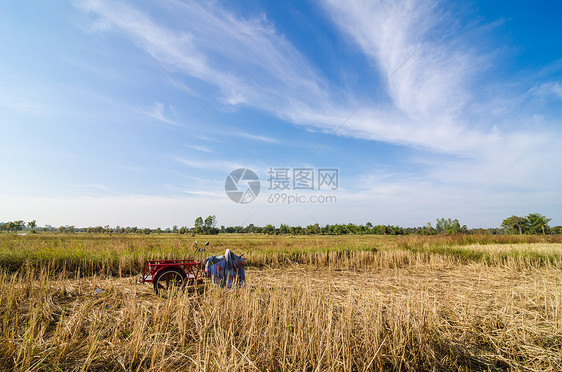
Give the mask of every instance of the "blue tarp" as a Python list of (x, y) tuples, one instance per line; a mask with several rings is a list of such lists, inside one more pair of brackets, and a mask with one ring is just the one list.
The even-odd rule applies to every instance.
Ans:
[(206, 277), (211, 277), (214, 283), (219, 285), (222, 287), (232, 288), (233, 285), (240, 287), (245, 286), (245, 272), (244, 267), (245, 259), (232, 253), (228, 248), (223, 256), (213, 256), (209, 257), (204, 260), (205, 271), (204, 273)]

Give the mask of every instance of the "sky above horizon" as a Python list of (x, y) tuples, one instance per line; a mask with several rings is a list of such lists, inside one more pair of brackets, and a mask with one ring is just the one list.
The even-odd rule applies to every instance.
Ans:
[[(39, 225), (171, 227), (192, 226), (196, 216), (216, 215), (218, 226), (281, 224), (297, 225), (347, 223), (422, 226), (439, 218), (456, 218), (469, 227), (498, 227), (506, 216), (539, 213), (551, 218), (550, 226), (562, 225), (562, 119), (562, 29), (559, 25), (562, 2), (488, 1), (463, 2), (443, 1), (212, 1), (194, 2), (169, 0), (145, 2), (88, 0), (64, 2), (5, 2), (0, 13), (0, 154), (4, 160), (0, 180), (0, 222), (35, 219)], [(232, 201), (224, 190), (229, 172), (241, 168), (253, 170), (260, 180), (260, 191), (255, 200), (243, 204)], [(337, 185), (321, 182), (322, 169), (337, 173)], [(240, 192), (251, 189), (246, 179), (233, 180)]]

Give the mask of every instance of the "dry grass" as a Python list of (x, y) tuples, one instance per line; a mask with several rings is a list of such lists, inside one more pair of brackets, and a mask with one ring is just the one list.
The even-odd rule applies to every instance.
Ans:
[[(49, 266), (51, 271), (65, 272), (71, 276), (78, 272), (85, 276), (95, 275), (128, 276), (137, 275), (146, 259), (162, 259), (187, 258), (193, 253), (193, 239), (212, 241), (208, 254), (221, 254), (228, 248), (247, 257), (249, 266), (258, 268), (288, 266), (296, 264), (345, 269), (358, 269), (376, 266), (409, 265), (412, 257), (416, 260), (429, 261), (435, 256), (444, 255), (457, 263), (484, 262), (491, 264), (502, 264), (516, 260), (524, 266), (559, 266), (562, 262), (562, 236), (503, 236), (481, 235), (427, 236), (387, 236), (365, 235), (327, 236), (272, 236), (235, 234), (214, 236), (181, 236), (176, 234), (111, 236), (101, 235), (40, 234), (21, 236), (14, 234), (0, 234), (0, 267), (10, 272), (16, 272), (25, 267), (43, 268)], [(544, 244), (553, 248), (550, 254), (515, 254), (491, 250), (486, 248), (498, 244), (512, 246), (526, 245), (532, 248)], [(474, 249), (475, 246), (485, 246), (483, 250)]]
[[(83, 276), (84, 272), (59, 271), (29, 263), (20, 269), (0, 271), (0, 369), (20, 371), (35, 370), (261, 370), (509, 370), (562, 371), (562, 272), (557, 263), (536, 257), (560, 256), (561, 244), (432, 244), (422, 240), (416, 245), (404, 247), (393, 238), (379, 241), (377, 251), (353, 249), (354, 245), (365, 247), (365, 242), (355, 238), (338, 242), (353, 248), (321, 252), (326, 240), (318, 239), (315, 251), (311, 247), (308, 255), (317, 259), (299, 263), (278, 259), (283, 268), (276, 267), (273, 252), (264, 268), (249, 268), (247, 289), (226, 291), (211, 287), (197, 292), (189, 291), (176, 298), (164, 299), (154, 296), (149, 285), (134, 285), (135, 277), (113, 277), (102, 274)], [(464, 256), (464, 250), (483, 253), (494, 260)], [(270, 237), (271, 251), (281, 241)], [(293, 245), (303, 251), (308, 247)]]

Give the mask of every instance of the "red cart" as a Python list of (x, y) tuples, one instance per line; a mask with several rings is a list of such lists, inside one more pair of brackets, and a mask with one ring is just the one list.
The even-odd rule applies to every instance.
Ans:
[[(137, 280), (138, 284), (148, 282), (153, 283), (156, 294), (162, 294), (162, 292), (176, 292), (183, 289), (186, 286), (195, 286), (203, 283), (202, 264), (205, 248), (198, 248), (195, 240), (195, 250), (193, 259), (165, 260), (151, 260), (145, 261), (142, 273)], [(206, 242), (205, 247), (210, 243)]]

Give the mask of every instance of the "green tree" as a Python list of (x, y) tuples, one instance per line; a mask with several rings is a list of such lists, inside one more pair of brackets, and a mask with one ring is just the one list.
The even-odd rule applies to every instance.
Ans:
[(15, 231), (19, 231), (23, 229), (25, 226), (25, 222), (22, 220), (18, 220), (13, 222), (13, 228)]
[(425, 235), (430, 235), (434, 234), (435, 230), (432, 226), (430, 221), (422, 229), (422, 233)]
[(288, 234), (289, 232), (289, 226), (286, 224), (281, 224), (279, 228), (280, 235), (281, 234)]
[(318, 223), (315, 223), (317, 224), (307, 226), (306, 229), (307, 234), (319, 234), (321, 229)]
[(528, 219), (530, 229), (528, 230), (532, 234), (538, 234), (542, 233), (543, 235), (547, 233), (549, 229), (548, 223), (551, 219), (544, 216), (538, 213), (532, 213), (527, 216), (527, 221)]
[(529, 226), (529, 221), (527, 218), (513, 215), (513, 216), (507, 218), (502, 221), (501, 227), (506, 228), (510, 233), (514, 233), (518, 232), (520, 234), (527, 233)]
[(213, 215), (207, 217), (204, 222), (204, 230), (207, 234), (211, 233), (212, 229), (216, 227), (216, 217)]
[(461, 226), (457, 218), (453, 220), (450, 218), (446, 219), (442, 218), (436, 220), (437, 224), (436, 225), (436, 229), (438, 233), (445, 234), (457, 233), (461, 230)]
[(197, 217), (194, 222), (194, 225), (195, 233), (199, 234), (202, 233), (204, 226), (204, 222), (202, 218), (203, 217)]
[(31, 220), (33, 221), (28, 222), (28, 224), (27, 224), (30, 229), (32, 233), (35, 233), (35, 229), (37, 225), (36, 224), (36, 220)]
[(276, 229), (274, 225), (270, 224), (264, 226), (261, 233), (270, 235), (275, 234)]

